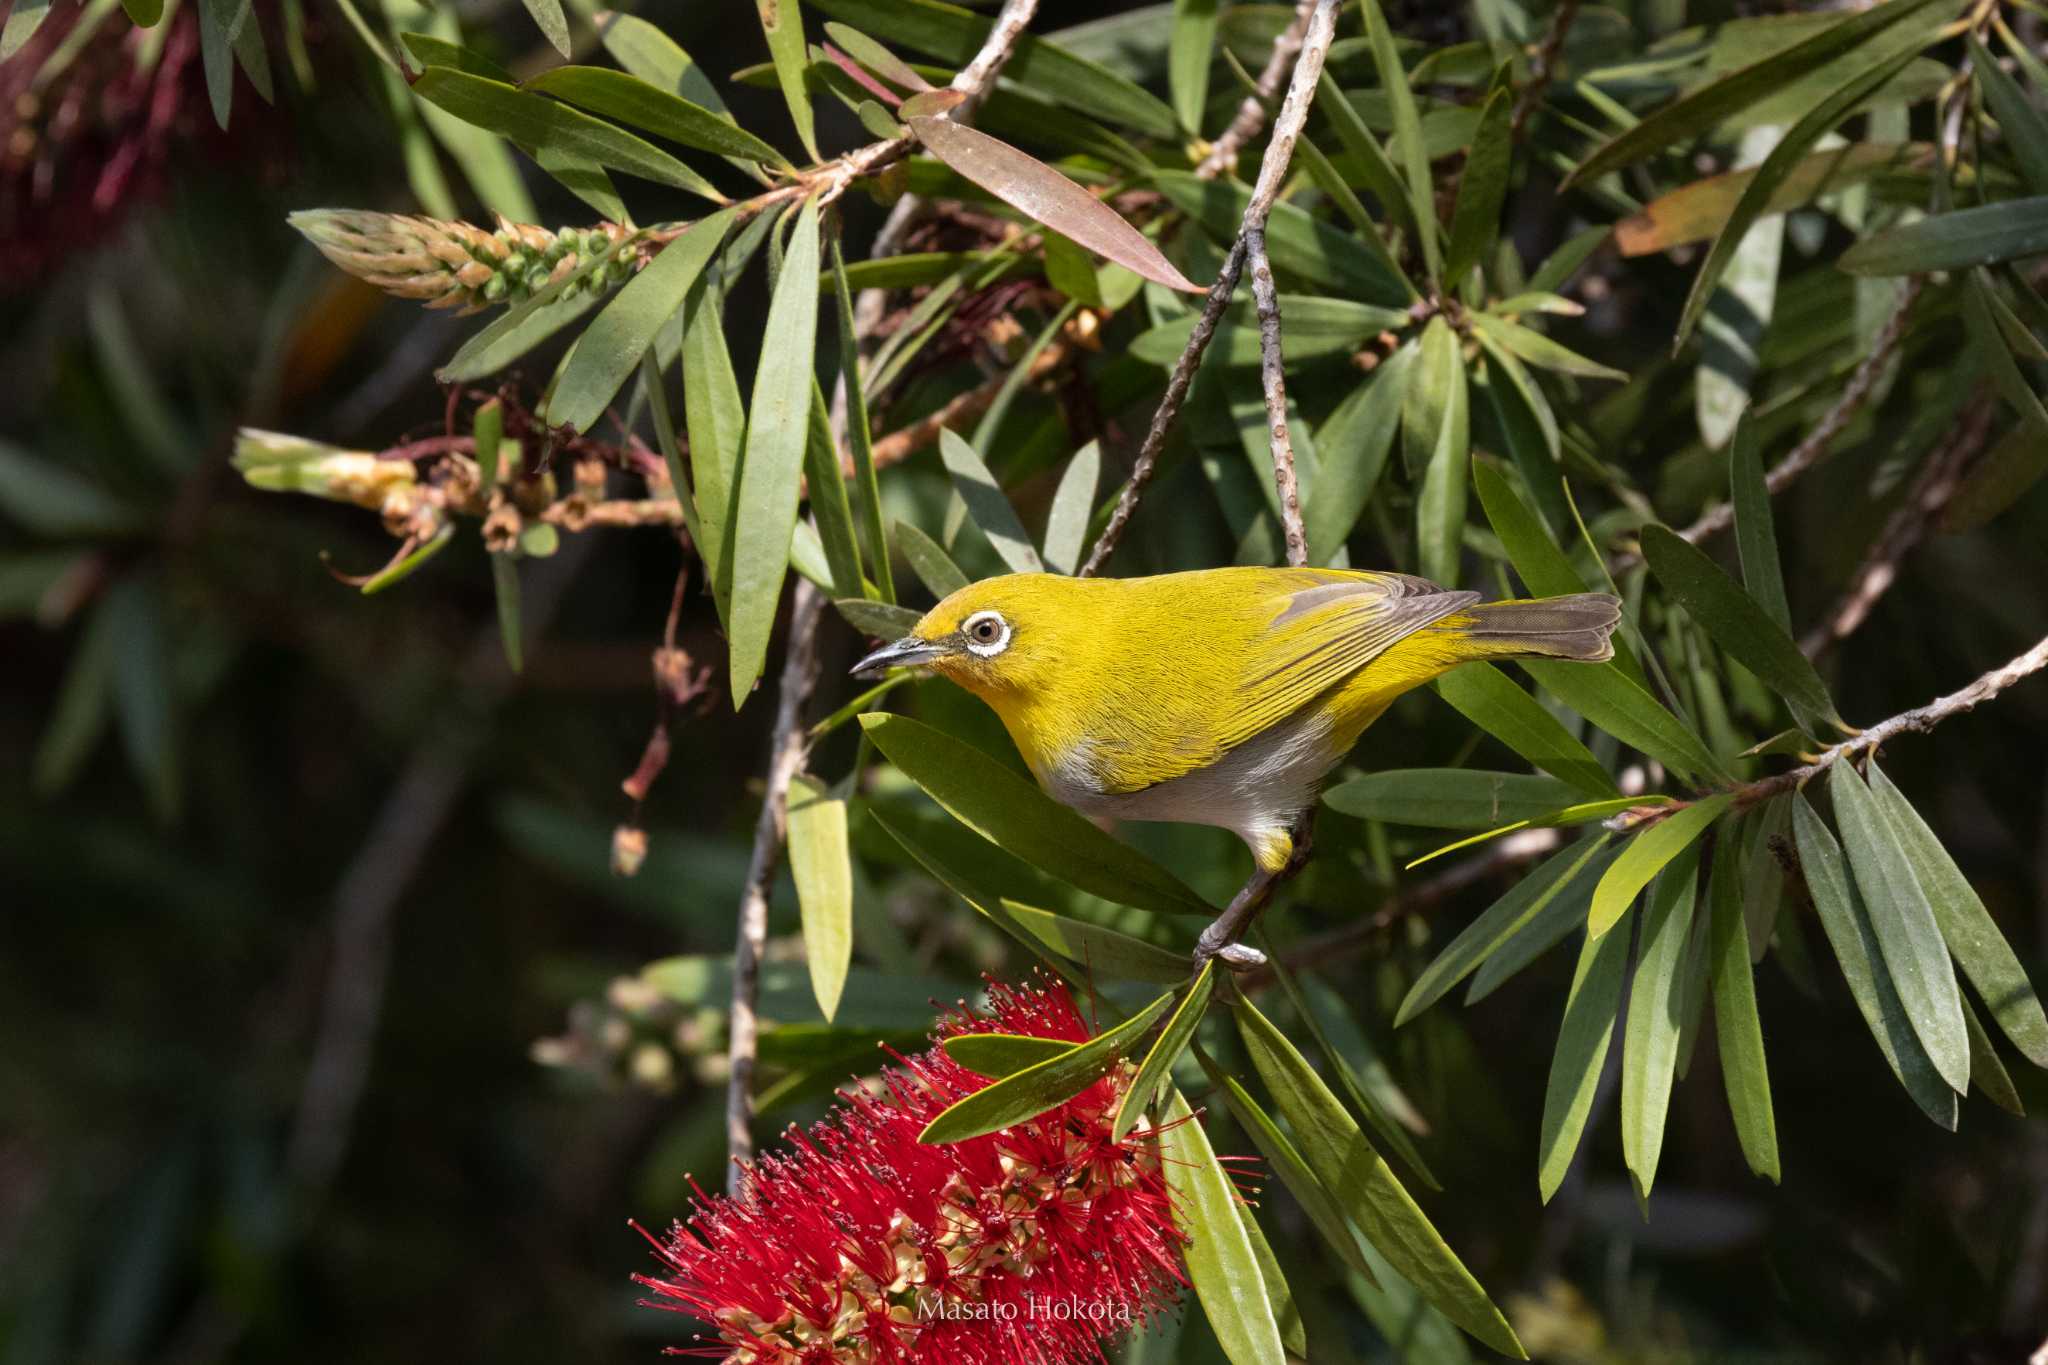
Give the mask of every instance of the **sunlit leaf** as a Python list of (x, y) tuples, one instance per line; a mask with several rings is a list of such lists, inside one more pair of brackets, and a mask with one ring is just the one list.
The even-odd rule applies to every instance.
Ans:
[(1621, 1076), (1621, 1130), (1625, 1162), (1632, 1175), (1639, 1200), (1648, 1200), (1661, 1153), (1684, 1016), (1684, 964), (1695, 906), (1698, 859), (1697, 847), (1687, 847), (1663, 867), (1646, 901), (1638, 950), (1639, 958), (1630, 991)]
[(970, 581), (936, 541), (910, 522), (896, 522), (894, 540), (919, 580), (934, 597), (941, 599), (966, 586)]
[[(1709, 240), (1722, 231), (1758, 170), (1750, 166), (1707, 177), (1666, 192), (1614, 225), (1613, 239), (1622, 256), (1633, 257)], [(1848, 189), (1891, 170), (1905, 167), (1931, 154), (1931, 144), (1858, 141), (1809, 153), (1787, 172), (1762, 204), (1760, 216), (1776, 215)]]
[(1607, 933), (1619, 922), (1642, 888), (1690, 847), (1731, 803), (1733, 795), (1723, 792), (1686, 806), (1630, 839), (1596, 887), (1588, 920), (1588, 933), (1596, 938)]
[(1064, 1056), (1078, 1045), (1064, 1040), (1023, 1035), (976, 1033), (947, 1038), (942, 1045), (949, 1056), (960, 1065), (979, 1074), (994, 1078), (1006, 1077), (1041, 1062)]
[(939, 442), (942, 461), (952, 478), (954, 488), (965, 503), (969, 515), (1007, 565), (1015, 572), (1042, 572), (1045, 568), (1018, 516), (990, 470), (972, 446), (950, 429), (941, 429)]
[(823, 784), (803, 774), (793, 778), (788, 798), (787, 820), (790, 866), (800, 905), (806, 959), (819, 1008), (826, 1020), (833, 1020), (851, 963), (852, 943), (853, 880), (848, 843), (846, 802), (832, 798)]
[(628, 124), (685, 146), (772, 165), (789, 164), (775, 148), (715, 113), (632, 74), (595, 67), (565, 66), (548, 70), (526, 82), (524, 88), (550, 94), (593, 113)]
[(1505, 349), (1531, 365), (1583, 378), (1614, 380), (1625, 380), (1630, 377), (1624, 372), (1580, 356), (1540, 332), (1498, 316), (1478, 311), (1467, 314), (1471, 324)]
[[(1412, 449), (1426, 448), (1416, 506), (1419, 562), (1423, 576), (1450, 588), (1458, 582), (1467, 504), (1469, 448), (1469, 393), (1459, 339), (1441, 314), (1424, 328), (1419, 359), (1408, 379), (1403, 415), (1404, 438)], [(1373, 13), (1376, 0), (1368, 0), (1368, 11)]]
[(1080, 564), (1094, 507), (1101, 462), (1099, 442), (1090, 441), (1074, 454), (1061, 478), (1050, 508), (1043, 540), (1043, 557), (1051, 567), (1063, 573), (1072, 574)]
[(1112, 1139), (1121, 1142), (1152, 1102), (1161, 1084), (1168, 1080), (1174, 1063), (1189, 1044), (1206, 1011), (1214, 985), (1216, 967), (1214, 958), (1205, 959), (1178, 1005), (1154, 1041), (1124, 1095), (1112, 1124)]
[(1302, 509), (1311, 565), (1327, 565), (1343, 547), (1378, 486), (1398, 430), (1408, 371), (1415, 362), (1418, 346), (1410, 341), (1381, 363), (1369, 380), (1350, 391), (1314, 434), (1323, 461)]
[(1379, 0), (1363, 0), (1362, 8), (1367, 36), (1382, 89), (1386, 92), (1392, 116), (1393, 137), (1409, 196), (1413, 223), (1430, 277), (1443, 278), (1443, 263), (1435, 201), (1435, 187), (1415, 99)]
[(1485, 828), (1509, 821), (1532, 819), (1571, 803), (1574, 789), (1553, 777), (1459, 769), (1397, 769), (1372, 773), (1344, 781), (1325, 792), (1324, 801), (1332, 808), (1360, 818), (1439, 828)]
[(1286, 1358), (1272, 1302), (1254, 1248), (1239, 1215), (1240, 1201), (1235, 1184), (1217, 1159), (1205, 1132), (1177, 1090), (1164, 1107), (1165, 1129), (1159, 1137), (1161, 1166), (1174, 1199), (1174, 1214), (1191, 1241), (1185, 1252), (1187, 1271), (1205, 1315), (1231, 1365), (1284, 1365)]
[(1185, 984), (1190, 974), (1190, 958), (1186, 952), (1176, 952), (1072, 916), (1057, 914), (1004, 897), (998, 902), (1013, 924), (1045, 948), (1079, 967), (1089, 979), (1120, 978), (1170, 985)]
[(1721, 774), (1721, 766), (1700, 739), (1633, 680), (1613, 666), (1593, 666), (1567, 661), (1530, 659), (1517, 662), (1548, 691), (1580, 715), (1620, 741), (1659, 761), (1679, 779), (1690, 782), (1704, 776)]
[(1439, 696), (1468, 719), (1535, 766), (1593, 796), (1604, 798), (1619, 794), (1613, 781), (1590, 751), (1529, 693), (1492, 664), (1471, 662), (1437, 679), (1433, 685)]
[[(1310, 216), (1305, 210), (1283, 199), (1274, 204), (1267, 225), (1267, 247), (1274, 268), (1329, 288), (1343, 297), (1392, 308), (1406, 308), (1413, 300), (1412, 288), (1354, 234)], [(1157, 170), (1151, 178), (1154, 186), (1179, 209), (1191, 215), (1216, 242), (1234, 242), (1250, 198), (1250, 187), (1229, 180), (1202, 180), (1187, 172)]]
[(1838, 267), (1855, 274), (1876, 275), (1914, 274), (1957, 269), (2048, 253), (2048, 196), (2004, 201), (1922, 217), (1867, 237), (1849, 248), (1837, 260)]
[(1168, 63), (1168, 85), (1174, 110), (1183, 127), (1192, 132), (1200, 132), (1216, 47), (1219, 0), (1174, 0)]

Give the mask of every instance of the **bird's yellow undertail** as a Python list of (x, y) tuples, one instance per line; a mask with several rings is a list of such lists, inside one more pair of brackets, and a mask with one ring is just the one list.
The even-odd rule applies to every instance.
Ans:
[(1494, 603), (1405, 574), (1241, 566), (1121, 580), (1023, 573), (984, 580), (953, 593), (924, 616), (911, 635), (866, 657), (855, 672), (914, 665), (942, 674), (979, 696), (998, 713), (1044, 791), (1090, 817), (1199, 823), (1231, 829), (1245, 840), (1261, 868), (1276, 872), (1289, 860), (1294, 822), (1314, 803), (1321, 781), (1396, 696), (1468, 661), (1538, 657), (1597, 662), (1611, 658), (1619, 599), (1600, 593)]

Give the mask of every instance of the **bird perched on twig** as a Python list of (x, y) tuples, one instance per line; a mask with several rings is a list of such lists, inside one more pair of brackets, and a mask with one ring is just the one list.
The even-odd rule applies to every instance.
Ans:
[(909, 636), (868, 654), (853, 670), (862, 674), (901, 665), (931, 669), (976, 694), (998, 713), (1043, 790), (1089, 817), (1216, 825), (1239, 834), (1264, 872), (1277, 873), (1291, 858), (1295, 822), (1312, 806), (1321, 783), (1395, 697), (1466, 662), (1523, 658), (1606, 661), (1620, 614), (1619, 599), (1602, 593), (1494, 602), (1409, 575), (1324, 569), (1233, 567), (1128, 579), (1086, 579), (1035, 573), (992, 577), (956, 591), (926, 614)]

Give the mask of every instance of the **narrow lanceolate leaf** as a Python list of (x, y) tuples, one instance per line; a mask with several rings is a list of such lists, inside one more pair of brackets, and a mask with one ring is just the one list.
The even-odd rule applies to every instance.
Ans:
[(2048, 1016), (2021, 963), (1976, 893), (1936, 836), (1906, 798), (1874, 762), (1869, 767), (1869, 787), (1933, 912), (1950, 953), (1985, 1001), (2007, 1038), (2036, 1065), (2048, 1068)]
[(1072, 1098), (1106, 1075), (1142, 1037), (1174, 1001), (1172, 993), (1163, 994), (1129, 1020), (1085, 1043), (1018, 1070), (980, 1091), (961, 1099), (933, 1119), (919, 1135), (918, 1142), (926, 1144), (953, 1142), (992, 1133), (1031, 1118)]
[(2048, 117), (2029, 101), (2011, 75), (2007, 74), (1974, 34), (1969, 40), (1973, 76), (2000, 128), (2030, 190), (2037, 194), (2048, 194)]
[(172, 663), (163, 597), (155, 581), (131, 572), (108, 593), (103, 611), (112, 649), (111, 685), (115, 719), (129, 763), (159, 820), (168, 823), (177, 818), (181, 793), (176, 725), (172, 707)]
[(808, 58), (799, 0), (755, 0), (778, 82), (802, 144), (814, 162), (822, 159), (816, 143), (814, 115), (806, 85)]
[(1547, 528), (1504, 473), (1477, 456), (1473, 462), (1473, 481), (1484, 511), (1517, 574), (1530, 593), (1538, 597), (1586, 592), (1586, 583), (1561, 550)]
[(493, 578), (495, 600), (503, 650), (509, 668), (516, 674), (523, 671), (523, 648), (520, 585), (516, 556), (503, 553), (491, 553), (489, 557)]
[(1434, 202), (1435, 189), (1417, 105), (1379, 0), (1364, 0), (1363, 11), (1367, 36), (1382, 89), (1387, 93), (1393, 124), (1393, 139), (1407, 188), (1413, 217), (1430, 278), (1443, 279), (1442, 249), (1439, 240), (1440, 229)]
[[(1967, 330), (1984, 366), (2002, 398), (2013, 407), (2038, 442), (2048, 443), (2048, 412), (2013, 355), (2009, 340), (1995, 320), (1993, 288), (1985, 271), (1972, 270), (1964, 292), (1964, 313)], [(2048, 200), (2043, 200), (2043, 208), (2048, 210)]]
[(1160, 1086), (1169, 1076), (1174, 1063), (1186, 1048), (1206, 1011), (1214, 987), (1215, 959), (1206, 959), (1169, 1020), (1153, 1043), (1121, 1102), (1112, 1124), (1113, 1139), (1120, 1143), (1151, 1103)]
[(935, 540), (910, 522), (897, 522), (895, 526), (895, 540), (917, 578), (933, 596), (942, 599), (969, 584), (969, 580)]
[(998, 902), (1010, 923), (1047, 949), (1077, 966), (1088, 979), (1123, 978), (1167, 985), (1182, 985), (1188, 978), (1188, 956), (1078, 918), (1032, 907), (1004, 897)]
[(1727, 807), (1734, 797), (1728, 792), (1699, 800), (1631, 838), (1596, 888), (1588, 921), (1588, 934), (1599, 938), (1619, 922), (1636, 896), (1658, 873), (1684, 853)]
[(1219, 0), (1175, 0), (1168, 54), (1168, 86), (1174, 111), (1185, 131), (1199, 134), (1209, 85), (1210, 73), (1216, 58), (1216, 34), (1218, 23)]
[(1776, 1183), (1781, 1177), (1773, 1108), (1742, 904), (1744, 845), (1726, 828), (1718, 837), (1709, 882), (1711, 988), (1714, 1005), (1715, 1029), (1725, 1090), (1738, 1137), (1750, 1170)]
[(1457, 285), (1475, 265), (1485, 262), (1498, 237), (1500, 214), (1511, 169), (1513, 91), (1499, 88), (1485, 102), (1459, 182), (1444, 270), (1447, 284)]
[(966, 743), (903, 716), (871, 713), (860, 718), (864, 730), (891, 761), (960, 821), (1013, 854), (1072, 885), (1118, 903), (1165, 913), (1211, 914), (1213, 908), (1170, 873), (1039, 790), (1036, 785)]
[(1955, 0), (1889, 0), (1831, 25), (1807, 39), (1712, 82), (1654, 112), (1597, 149), (1566, 178), (1566, 187), (1589, 183), (1607, 173), (1648, 157), (1675, 143), (1702, 134), (1806, 74), (1815, 71), (1865, 43), (1889, 27), (1935, 4), (1945, 12), (1959, 8)]
[(970, 516), (1009, 568), (1016, 572), (1043, 572), (1044, 566), (1018, 516), (990, 470), (972, 446), (948, 428), (940, 431), (940, 455)]
[(859, 30), (834, 22), (827, 22), (823, 27), (830, 40), (864, 66), (897, 85), (916, 93), (926, 93), (935, 88), (908, 63)]
[(1528, 364), (1577, 377), (1621, 381), (1629, 379), (1626, 373), (1579, 355), (1544, 334), (1533, 329), (1491, 314), (1475, 311), (1468, 315), (1472, 325), (1485, 335)]
[[(1267, 244), (1274, 269), (1296, 275), (1358, 301), (1395, 308), (1408, 307), (1415, 299), (1414, 287), (1387, 264), (1384, 252), (1365, 247), (1357, 234), (1316, 218), (1297, 205), (1282, 199), (1273, 205), (1267, 227)], [(1199, 179), (1189, 172), (1158, 170), (1150, 180), (1170, 202), (1196, 220), (1215, 241), (1227, 244), (1236, 238), (1251, 196), (1250, 187), (1233, 181)]]
[(1461, 714), (1535, 766), (1591, 796), (1602, 799), (1618, 795), (1618, 789), (1592, 753), (1528, 692), (1490, 663), (1470, 663), (1455, 669), (1432, 684), (1439, 696)]
[(2025, 1117), (2024, 1105), (1993, 1043), (1970, 1001), (1965, 997), (1963, 1004), (1970, 1046), (1972, 1085), (2000, 1107), (2017, 1116)]
[(835, 296), (842, 385), (845, 401), (845, 430), (854, 465), (853, 494), (868, 558), (883, 602), (894, 603), (897, 596), (884, 525), (859, 348), (859, 338), (853, 315), (853, 300), (840, 237), (835, 232), (829, 242)]
[[(1757, 169), (1753, 165), (1701, 179), (1665, 193), (1614, 225), (1613, 239), (1622, 256), (1632, 257), (1712, 239), (1725, 225)], [(1782, 181), (1762, 208), (1765, 215), (1782, 214), (1823, 196), (1852, 188), (1887, 170), (1906, 167), (1929, 149), (1925, 143), (1857, 142), (1810, 153)]]
[(919, 142), (945, 165), (1039, 223), (1143, 277), (1183, 292), (1204, 293), (1204, 289), (1190, 281), (1142, 234), (1113, 209), (1050, 166), (997, 139), (944, 118), (924, 117), (906, 120)]
[(1901, 275), (1958, 269), (2048, 253), (2048, 195), (2006, 201), (1923, 217), (1868, 237), (1843, 253), (1837, 263), (1842, 270), (1865, 275)]
[(864, 595), (867, 591), (847, 488), (823, 390), (814, 379), (804, 462), (810, 511), (830, 573), (834, 595), (843, 598)]
[(1429, 1127), (1359, 1027), (1343, 1000), (1332, 988), (1314, 976), (1297, 976), (1275, 959), (1272, 966), (1297, 1016), (1306, 1026), (1356, 1113), (1362, 1114), (1382, 1142), (1431, 1190), (1443, 1189), (1410, 1136), (1410, 1130), (1425, 1135)]
[(820, 1009), (827, 1022), (834, 1018), (851, 963), (853, 888), (845, 802), (831, 798), (824, 784), (801, 774), (793, 780), (789, 794), (787, 816), (790, 865), (800, 907), (803, 938), (812, 987)]
[[(234, 63), (234, 50), (253, 13), (250, 0), (198, 0), (203, 75), (216, 122), (223, 129), (228, 126), (232, 102)], [(18, 0), (4, 29), (0, 32), (0, 55), (8, 55), (39, 27), (49, 8), (39, 0)]]
[(1916, 1035), (1889, 974), (1867, 912), (1851, 878), (1839, 844), (1802, 793), (1792, 795), (1792, 822), (1804, 877), (1825, 932), (1853, 996), (1882, 1054), (1915, 1103), (1938, 1125), (1953, 1132), (1957, 1124), (1958, 1096), (1933, 1065)]
[(746, 415), (724, 335), (721, 292), (701, 276), (685, 302), (683, 342), (680, 354), (690, 467), (702, 534), (698, 545), (721, 623), (729, 622), (732, 585), (732, 498), (737, 482)]
[(1561, 895), (1584, 871), (1600, 866), (1600, 855), (1612, 836), (1605, 833), (1591, 836), (1561, 850), (1525, 876), (1462, 931), (1419, 974), (1398, 1009), (1394, 1023), (1398, 1028), (1432, 1005), (1476, 969)]
[(738, 127), (730, 120), (632, 74), (597, 67), (565, 66), (549, 70), (525, 82), (525, 88), (549, 94), (601, 116), (622, 122), (686, 146), (768, 165), (788, 165), (787, 161), (773, 146)]
[(1237, 1212), (1261, 1274), (1288, 1360), (1307, 1357), (1307, 1338), (1299, 1307), (1267, 1239), (1259, 1226), (1250, 1203), (1241, 1200), (1237, 1207)]
[(546, 411), (550, 424), (585, 431), (602, 416), (624, 382), (653, 343), (658, 332), (674, 318), (708, 262), (721, 245), (736, 212), (730, 208), (696, 223), (662, 249), (612, 300), (580, 336), (550, 394)]
[[(1469, 392), (1458, 338), (1441, 315), (1432, 318), (1423, 333), (1421, 361), (1409, 379), (1409, 392), (1426, 383), (1435, 387), (1430, 401), (1422, 406), (1437, 413), (1438, 424), (1418, 437), (1429, 444), (1429, 454), (1416, 504), (1421, 574), (1445, 586), (1455, 586), (1459, 572), (1469, 484), (1466, 470), (1470, 451)], [(1369, 0), (1368, 13), (1376, 12)]]
[(516, 144), (539, 152), (552, 151), (717, 199), (724, 197), (682, 162), (639, 137), (556, 100), (467, 72), (431, 66), (411, 84), (414, 93), (461, 119), (504, 136)]
[(572, 54), (572, 46), (568, 25), (561, 0), (523, 0), (524, 6), (550, 44), (565, 58)]
[(2011, 429), (1974, 463), (1942, 510), (1938, 521), (1943, 532), (1958, 533), (1984, 526), (2002, 514), (2048, 474), (2048, 440), (2031, 424), (2023, 423)]
[(1795, 717), (1807, 732), (1821, 735), (1828, 727), (1847, 732), (1819, 675), (1778, 621), (1727, 575), (1704, 552), (1661, 525), (1650, 524), (1642, 532), (1643, 553), (1652, 573), (1714, 641), (1787, 701)]
[(1324, 802), (1338, 811), (1365, 819), (1426, 827), (1484, 829), (1504, 823), (1538, 818), (1573, 803), (1574, 789), (1553, 777), (1459, 769), (1395, 769), (1364, 775), (1336, 785), (1325, 792)]
[(1730, 447), (1730, 494), (1735, 516), (1735, 533), (1744, 581), (1749, 597), (1781, 631), (1790, 634), (1790, 615), (1778, 552), (1771, 501), (1759, 453), (1759, 439), (1753, 417), (1746, 411), (1735, 429)]
[[(1702, 337), (1694, 384), (1696, 420), (1703, 440), (1712, 449), (1723, 447), (1750, 403), (1764, 339), (1775, 311), (1784, 233), (1783, 215), (1754, 216), (1721, 265), (1721, 274), (1710, 287), (1702, 274), (1694, 292), (1705, 300), (1698, 322)], [(1744, 164), (1768, 158), (1783, 130), (1764, 124), (1746, 131), (1738, 155)], [(1735, 207), (1736, 211), (1761, 212), (1756, 202), (1742, 198)], [(1724, 250), (1725, 233), (1713, 250)]]
[(1162, 1169), (1174, 1198), (1174, 1213), (1191, 1240), (1184, 1256), (1189, 1276), (1205, 1314), (1231, 1365), (1284, 1365), (1286, 1358), (1274, 1309), (1254, 1248), (1239, 1216), (1241, 1202), (1234, 1184), (1219, 1162), (1202, 1127), (1177, 1090), (1165, 1107), (1166, 1129), (1160, 1135)]
[(1379, 482), (1398, 431), (1407, 372), (1414, 362), (1418, 347), (1410, 341), (1378, 366), (1373, 376), (1348, 394), (1314, 434), (1323, 462), (1305, 500), (1303, 518), (1311, 565), (1326, 565), (1344, 546)]
[(1053, 569), (1071, 575), (1079, 565), (1094, 508), (1101, 463), (1099, 441), (1090, 441), (1074, 454), (1061, 478), (1050, 508), (1043, 540), (1043, 558)]
[(799, 499), (799, 474), (807, 442), (821, 262), (817, 200), (811, 199), (802, 208), (785, 254), (766, 321), (734, 501), (730, 611), (732, 692), (735, 708), (742, 704), (762, 672), (786, 570)]
[(1693, 782), (1704, 776), (1721, 776), (1721, 766), (1703, 742), (1638, 684), (1612, 665), (1598, 666), (1553, 660), (1517, 661), (1538, 683), (1583, 717), (1617, 739), (1661, 763), (1682, 781)]
[(1646, 902), (1637, 967), (1630, 993), (1621, 1076), (1621, 1125), (1625, 1162), (1631, 1173), (1639, 1200), (1648, 1200), (1661, 1153), (1684, 1016), (1684, 962), (1695, 907), (1698, 855), (1696, 847), (1688, 847), (1663, 868)]
[(1295, 1133), (1309, 1167), (1387, 1261), (1445, 1316), (1488, 1346), (1522, 1360), (1528, 1356), (1506, 1319), (1414, 1202), (1341, 1103), (1288, 1039), (1248, 1000), (1236, 1004), (1240, 1031), (1258, 1072)]
[[(1799, 119), (1762, 161), (1704, 260), (1683, 309), (1674, 339), (1674, 349), (1680, 348), (1696, 326), (1722, 276), (1749, 235), (1750, 227), (1762, 216), (1772, 195), (1796, 170), (1805, 154), (1827, 133), (1918, 54), (1910, 48), (1848, 80)], [(1886, 8), (1902, 7), (1916, 0), (1894, 0)]]
[(1830, 773), (1829, 791), (1855, 881), (1880, 947), (1882, 959), (1914, 1031), (1939, 1074), (1958, 1094), (1967, 1090), (1969, 1071), (1969, 1051), (1960, 997), (1948, 951), (1932, 908), (1896, 833), (1864, 781), (1848, 762), (1837, 762)]
[(948, 1039), (942, 1045), (953, 1061), (981, 1075), (997, 1078), (1006, 1077), (1042, 1062), (1066, 1055), (1079, 1045), (1061, 1040), (1025, 1035), (1001, 1034), (967, 1034)]
[(1567, 999), (1549, 1074), (1539, 1140), (1538, 1191), (1546, 1204), (1562, 1184), (1580, 1144), (1607, 1055), (1620, 1002), (1629, 952), (1627, 932), (1585, 937)]
[[(0, 28), (0, 62), (9, 59), (24, 46), (49, 16), (51, 9), (50, 0), (15, 0), (4, 26)], [(217, 105), (216, 116), (225, 127), (225, 111)], [(209, 74), (209, 87), (213, 84)]]

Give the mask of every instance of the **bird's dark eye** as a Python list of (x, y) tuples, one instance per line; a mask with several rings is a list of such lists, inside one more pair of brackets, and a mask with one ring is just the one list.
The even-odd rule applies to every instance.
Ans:
[(985, 618), (974, 623), (970, 629), (975, 639), (983, 643), (993, 643), (998, 636), (1001, 629), (994, 620)]

